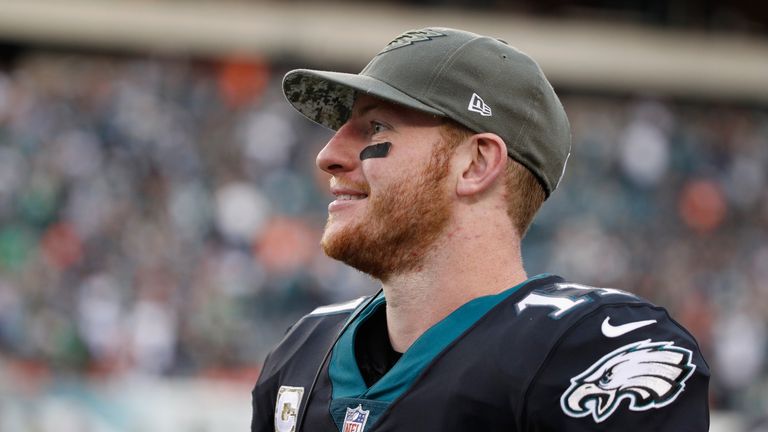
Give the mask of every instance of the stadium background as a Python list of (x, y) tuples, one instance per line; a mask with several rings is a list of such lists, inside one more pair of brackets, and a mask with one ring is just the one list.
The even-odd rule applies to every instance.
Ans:
[(573, 126), (574, 150), (562, 187), (551, 197), (523, 245), (528, 273), (552, 272), (589, 284), (627, 289), (665, 306), (696, 335), (712, 368), (713, 431), (768, 431), (768, 187), (768, 15), (765, 7), (745, 2), (642, 1), (600, 2), (405, 1), (372, 3), (303, 1), (234, 3), (201, 0), (95, 1), (0, 0), (0, 431), (247, 431), (250, 415), (250, 390), (267, 351), (295, 319), (315, 306), (368, 293), (375, 288), (369, 279), (322, 256), (317, 245), (330, 195), (312, 162), (330, 133), (302, 119), (283, 101), (279, 86), (283, 72), (298, 66), (356, 71), (396, 33), (429, 25), (455, 26), (503, 38), (538, 59), (561, 96)]

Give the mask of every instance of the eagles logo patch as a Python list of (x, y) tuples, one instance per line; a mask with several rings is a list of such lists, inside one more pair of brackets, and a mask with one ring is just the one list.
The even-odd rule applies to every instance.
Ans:
[(569, 416), (578, 418), (592, 415), (595, 422), (600, 423), (612, 415), (626, 399), (630, 411), (643, 411), (668, 405), (674, 401), (685, 388), (685, 383), (692, 374), (696, 367), (692, 362), (692, 351), (676, 346), (671, 341), (653, 342), (649, 339), (626, 345), (604, 356), (582, 373), (571, 379), (571, 385), (563, 394), (560, 400), (562, 410)]
[(429, 29), (424, 30), (407, 31), (390, 42), (378, 55), (388, 52), (395, 49), (410, 45), (416, 42), (429, 41), (436, 37), (446, 36), (446, 35), (437, 31)]

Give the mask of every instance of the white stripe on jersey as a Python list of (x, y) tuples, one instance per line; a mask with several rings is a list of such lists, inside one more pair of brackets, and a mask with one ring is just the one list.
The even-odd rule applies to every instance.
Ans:
[(317, 308), (312, 311), (309, 315), (321, 315), (342, 312), (356, 309), (367, 297), (363, 296), (353, 300), (341, 303), (323, 306)]

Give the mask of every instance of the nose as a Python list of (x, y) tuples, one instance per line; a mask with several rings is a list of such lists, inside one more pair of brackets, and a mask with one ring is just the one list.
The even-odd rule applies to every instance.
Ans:
[(318, 154), (316, 159), (316, 163), (319, 168), (333, 175), (342, 172), (346, 172), (354, 170), (360, 162), (357, 152), (357, 147), (353, 140), (353, 132), (350, 124), (348, 123), (341, 127)]

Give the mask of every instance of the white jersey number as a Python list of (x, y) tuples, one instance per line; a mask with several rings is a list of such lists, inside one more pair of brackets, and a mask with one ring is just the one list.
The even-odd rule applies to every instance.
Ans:
[(549, 314), (549, 318), (558, 319), (580, 306), (592, 301), (590, 294), (594, 294), (599, 296), (616, 295), (635, 297), (634, 295), (624, 291), (610, 288), (599, 288), (572, 283), (560, 283), (533, 291), (516, 304), (517, 313), (521, 313), (530, 307), (546, 307), (554, 310)]

